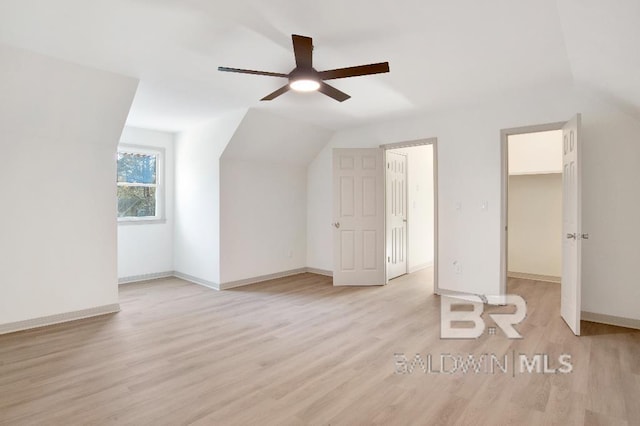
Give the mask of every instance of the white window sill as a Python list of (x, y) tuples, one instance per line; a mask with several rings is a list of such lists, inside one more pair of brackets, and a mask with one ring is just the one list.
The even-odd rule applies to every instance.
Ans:
[(117, 221), (118, 225), (145, 225), (160, 224), (164, 224), (167, 222), (165, 218), (161, 218), (139, 219), (119, 218)]

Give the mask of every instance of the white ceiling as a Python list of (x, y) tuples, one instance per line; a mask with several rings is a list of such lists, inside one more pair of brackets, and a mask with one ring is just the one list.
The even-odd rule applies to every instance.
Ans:
[[(640, 49), (636, 46), (640, 36), (640, 3), (636, 0), (605, 2), (598, 0), (393, 0), (326, 0), (322, 2), (301, 0), (235, 0), (231, 1), (187, 0), (0, 0), (0, 42), (82, 64), (137, 77), (141, 82), (127, 123), (134, 126), (178, 132), (233, 108), (262, 108), (276, 114), (332, 129), (343, 128), (389, 116), (433, 110), (477, 102), (487, 96), (546, 85), (576, 81), (591, 86), (640, 113)], [(342, 104), (320, 94), (288, 93), (271, 102), (259, 102), (260, 98), (286, 83), (284, 79), (217, 72), (218, 65), (288, 73), (294, 66), (290, 35), (294, 33), (314, 37), (314, 66), (320, 70), (389, 60), (391, 73), (331, 81), (334, 86), (353, 96)]]

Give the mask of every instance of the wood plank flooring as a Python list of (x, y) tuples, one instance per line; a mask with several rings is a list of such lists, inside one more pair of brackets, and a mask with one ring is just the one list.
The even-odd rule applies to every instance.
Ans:
[[(0, 425), (34, 425), (116, 424), (139, 425), (352, 425), (357, 424), (406, 425), (640, 425), (640, 331), (583, 322), (584, 337), (574, 337), (559, 316), (559, 284), (510, 279), (510, 292), (522, 295), (527, 300), (528, 316), (517, 328), (525, 338), (511, 341), (499, 333), (474, 340), (440, 340), (440, 299), (433, 295), (429, 271), (398, 278), (385, 287), (365, 288), (333, 288), (330, 278), (307, 273), (218, 293), (176, 278), (121, 286), (122, 313), (0, 336)], [(549, 354), (553, 368), (558, 366), (557, 356), (563, 353), (572, 355), (573, 370), (570, 374), (502, 373), (425, 373), (418, 367), (410, 374), (396, 374), (396, 353), (438, 357), (442, 354)]]

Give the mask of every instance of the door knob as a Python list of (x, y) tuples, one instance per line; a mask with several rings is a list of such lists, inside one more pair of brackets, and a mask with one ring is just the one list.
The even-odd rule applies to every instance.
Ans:
[(589, 234), (587, 233), (583, 234), (581, 234), (581, 238), (587, 240), (585, 239), (589, 239)]
[(576, 233), (568, 233), (566, 236), (567, 239), (577, 239), (577, 237)]
[(336, 223), (332, 223), (332, 224), (336, 229), (340, 228), (340, 223), (338, 222), (334, 222)]

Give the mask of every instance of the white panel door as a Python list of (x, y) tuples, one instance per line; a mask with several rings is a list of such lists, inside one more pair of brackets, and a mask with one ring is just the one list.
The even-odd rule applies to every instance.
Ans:
[(580, 334), (581, 296), (581, 244), (582, 240), (581, 227), (581, 179), (579, 138), (581, 118), (579, 114), (567, 122), (563, 128), (563, 248), (562, 252), (563, 258), (561, 293), (561, 315), (576, 336)]
[(407, 258), (406, 254), (407, 244), (407, 155), (391, 152), (386, 153), (386, 242), (387, 264), (387, 278), (392, 279), (407, 273)]
[(384, 170), (383, 149), (333, 149), (333, 245), (334, 257), (333, 280), (335, 286), (352, 285), (385, 285), (384, 250)]

